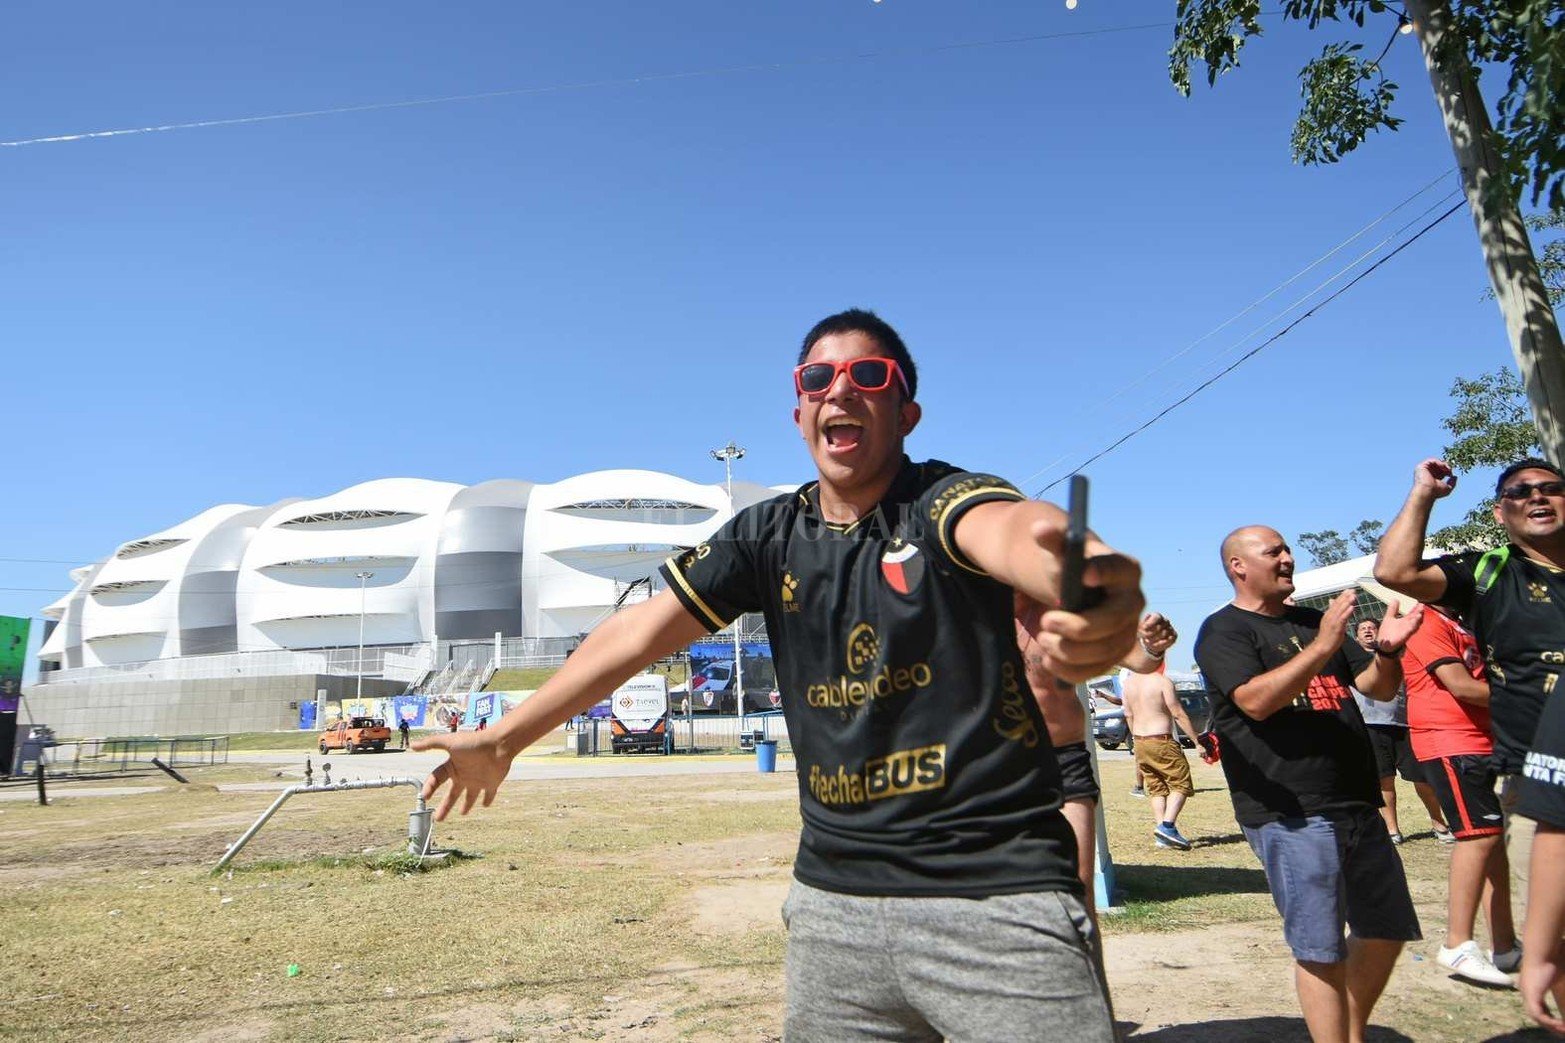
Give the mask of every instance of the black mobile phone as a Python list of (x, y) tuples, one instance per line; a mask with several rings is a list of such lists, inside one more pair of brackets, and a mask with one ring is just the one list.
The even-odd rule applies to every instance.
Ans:
[(1083, 575), (1087, 534), (1088, 479), (1084, 476), (1077, 474), (1070, 477), (1065, 552), (1061, 585), (1061, 607), (1070, 612), (1079, 611), (1086, 606), (1087, 595), (1083, 585)]

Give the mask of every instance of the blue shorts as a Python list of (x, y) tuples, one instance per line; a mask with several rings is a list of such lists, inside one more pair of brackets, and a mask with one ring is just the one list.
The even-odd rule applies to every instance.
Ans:
[(1254, 852), (1263, 865), (1274, 902), (1283, 919), (1285, 937), (1296, 961), (1333, 964), (1347, 958), (1344, 925), (1358, 938), (1400, 941), (1418, 940), (1422, 937), (1402, 864), (1378, 810), (1367, 808), (1360, 811), (1290, 818), (1254, 827), (1242, 827)]

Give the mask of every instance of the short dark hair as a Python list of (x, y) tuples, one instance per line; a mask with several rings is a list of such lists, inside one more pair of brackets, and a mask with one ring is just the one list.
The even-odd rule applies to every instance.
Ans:
[(1498, 496), (1513, 476), (1521, 471), (1531, 469), (1538, 469), (1547, 471), (1564, 481), (1565, 475), (1558, 467), (1541, 458), (1529, 457), (1511, 464), (1502, 471), (1496, 482), (1495, 495)]
[(907, 384), (907, 396), (910, 401), (916, 397), (917, 385), (917, 372), (912, 358), (900, 336), (891, 326), (872, 311), (854, 308), (828, 316), (816, 324), (805, 337), (798, 358), (798, 364), (802, 365), (817, 342), (825, 336), (855, 332), (861, 333), (875, 340), (884, 353), (897, 361)]

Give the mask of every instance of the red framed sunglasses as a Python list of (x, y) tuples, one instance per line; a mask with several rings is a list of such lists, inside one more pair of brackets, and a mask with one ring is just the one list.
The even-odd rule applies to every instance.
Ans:
[(906, 379), (897, 361), (888, 357), (866, 357), (846, 361), (807, 363), (794, 368), (794, 381), (798, 395), (817, 396), (825, 394), (835, 382), (839, 374), (846, 372), (850, 385), (860, 392), (879, 392), (889, 389), (894, 378), (901, 386), (905, 396), (909, 393)]

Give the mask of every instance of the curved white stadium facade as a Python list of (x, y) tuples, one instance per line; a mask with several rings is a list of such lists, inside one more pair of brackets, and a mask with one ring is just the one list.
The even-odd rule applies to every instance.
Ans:
[(472, 486), (410, 478), (373, 480), (315, 500), (291, 499), (264, 507), (223, 504), (165, 530), (131, 539), (104, 560), (72, 571), (75, 588), (43, 611), (55, 624), (38, 657), (51, 673), (218, 653), (337, 648), (357, 645), (380, 646), (505, 637), (568, 638), (588, 630), (623, 601), (647, 596), (659, 563), (675, 550), (696, 545), (739, 509), (777, 494), (775, 490), (736, 481), (731, 504), (724, 485), (696, 484), (662, 472), (608, 469), (546, 484), (501, 479)]

